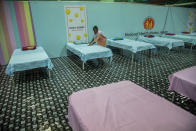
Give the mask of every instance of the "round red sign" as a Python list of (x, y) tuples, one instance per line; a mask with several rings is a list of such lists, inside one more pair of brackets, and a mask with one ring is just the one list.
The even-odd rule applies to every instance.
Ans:
[(149, 17), (145, 19), (144, 24), (144, 29), (150, 29), (148, 30), (153, 29), (154, 25), (154, 21), (153, 18)]

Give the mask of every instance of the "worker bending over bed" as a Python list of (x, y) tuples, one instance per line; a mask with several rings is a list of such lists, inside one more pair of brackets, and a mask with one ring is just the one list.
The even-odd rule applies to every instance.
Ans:
[(97, 26), (95, 26), (93, 27), (94, 35), (94, 36), (92, 40), (89, 44), (90, 45), (92, 45), (97, 42), (99, 44), (97, 45), (104, 46), (105, 48), (106, 44), (106, 38), (100, 30), (99, 31)]
[[(89, 44), (89, 46), (95, 44), (97, 42), (99, 46), (101, 46), (105, 47), (106, 45), (106, 38), (103, 33), (99, 30), (98, 31), (98, 27), (96, 26), (93, 27), (94, 35), (92, 40)], [(98, 64), (102, 66), (104, 65), (104, 63), (103, 59), (99, 58), (96, 60), (98, 60)]]

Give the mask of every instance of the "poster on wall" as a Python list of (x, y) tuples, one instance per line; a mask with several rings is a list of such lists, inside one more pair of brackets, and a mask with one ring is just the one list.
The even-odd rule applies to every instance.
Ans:
[(145, 17), (144, 24), (144, 29), (149, 30), (153, 29), (154, 27), (154, 23), (155, 25), (154, 19), (151, 17), (147, 17), (146, 19)]
[(67, 36), (67, 42), (71, 42), (69, 43), (76, 42), (83, 42), (87, 43), (88, 41), (87, 24), (86, 8), (85, 6), (77, 5), (79, 6), (73, 5), (69, 5), (71, 6), (66, 6), (64, 7), (65, 11), (66, 26)]
[(196, 11), (190, 11), (188, 14), (187, 28), (187, 32), (193, 32), (194, 30), (195, 23), (196, 15)]

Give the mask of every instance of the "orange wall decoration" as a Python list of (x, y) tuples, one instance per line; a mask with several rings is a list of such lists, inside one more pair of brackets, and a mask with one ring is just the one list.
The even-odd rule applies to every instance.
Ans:
[(144, 22), (144, 29), (150, 30), (153, 29), (155, 22), (154, 24), (154, 19), (150, 17), (147, 17)]

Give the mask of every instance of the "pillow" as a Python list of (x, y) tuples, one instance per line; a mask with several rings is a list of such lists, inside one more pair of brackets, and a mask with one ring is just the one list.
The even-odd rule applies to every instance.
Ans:
[(181, 32), (184, 34), (190, 34), (190, 32)]
[(81, 41), (75, 41), (72, 43), (77, 44), (87, 44), (87, 42)]
[(111, 39), (115, 41), (118, 40), (124, 40), (124, 38), (117, 37), (115, 38)]
[(153, 35), (146, 35), (143, 37), (146, 37), (151, 38), (155, 36)]
[(176, 35), (173, 33), (167, 33), (164, 35)]
[(36, 49), (36, 45), (32, 46), (28, 46), (22, 47), (23, 52), (25, 50), (32, 50)]

